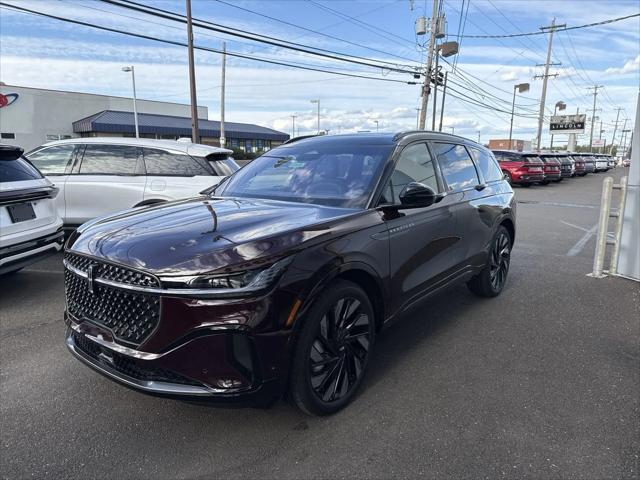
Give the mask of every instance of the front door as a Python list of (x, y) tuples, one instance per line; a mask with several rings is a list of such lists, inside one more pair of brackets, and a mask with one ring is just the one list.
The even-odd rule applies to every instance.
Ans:
[[(438, 284), (459, 261), (453, 254), (459, 239), (456, 235), (456, 220), (455, 203), (446, 195), (441, 200), (428, 207), (410, 209), (390, 210), (385, 216), (389, 231), (390, 253), (390, 283), (393, 297), (400, 301), (393, 309), (406, 307)], [(442, 192), (442, 184), (438, 178), (437, 168), (425, 143), (416, 143), (406, 146), (399, 156), (395, 168), (384, 189), (382, 202), (387, 203), (400, 204), (399, 194), (409, 182), (418, 182), (430, 187), (436, 192)]]

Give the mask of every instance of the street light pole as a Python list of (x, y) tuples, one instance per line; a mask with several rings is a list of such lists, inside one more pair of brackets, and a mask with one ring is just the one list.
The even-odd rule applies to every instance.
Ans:
[(513, 124), (515, 109), (516, 89), (519, 93), (523, 93), (528, 91), (530, 87), (529, 83), (518, 84), (514, 85), (514, 91), (513, 93), (512, 108), (510, 125), (509, 138), (509, 145), (508, 149), (511, 150), (512, 148), (512, 138)]
[(122, 67), (122, 72), (131, 72), (132, 76), (133, 96), (133, 108), (134, 118), (135, 134), (136, 138), (139, 138), (139, 128), (137, 110), (137, 100), (136, 93), (135, 76), (134, 65)]
[(319, 136), (320, 132), (320, 99), (311, 100), (312, 105), (313, 104), (317, 104), (317, 133)]
[(379, 122), (378, 120), (374, 120), (374, 122), (376, 125), (376, 132), (380, 131), (379, 130)]
[(221, 109), (220, 132), (220, 147), (224, 149), (226, 144), (225, 129), (225, 99), (226, 57), (226, 42), (222, 42), (222, 50), (223, 50), (221, 62), (221, 103), (220, 107)]
[(292, 138), (296, 137), (295, 136), (295, 119), (297, 118), (297, 114), (296, 116), (295, 114), (290, 116), (292, 119)]
[[(554, 111), (554, 115), (555, 117), (559, 108), (562, 112), (562, 110), (566, 109), (566, 105), (563, 101), (559, 101), (555, 103)], [(553, 150), (553, 146), (554, 136), (555, 135), (551, 134), (550, 146), (550, 150)]]

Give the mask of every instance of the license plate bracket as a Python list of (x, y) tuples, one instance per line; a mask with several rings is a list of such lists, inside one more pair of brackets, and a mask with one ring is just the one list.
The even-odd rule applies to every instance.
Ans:
[(34, 219), (37, 218), (32, 204), (30, 203), (19, 203), (21, 204), (8, 205), (7, 208), (10, 217), (13, 223), (17, 223)]

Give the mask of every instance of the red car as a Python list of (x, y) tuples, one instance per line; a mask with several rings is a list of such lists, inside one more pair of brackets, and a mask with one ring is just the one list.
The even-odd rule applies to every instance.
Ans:
[(506, 178), (511, 185), (516, 184), (527, 187), (534, 183), (544, 183), (545, 179), (544, 164), (537, 154), (533, 153), (493, 150), (493, 152)]

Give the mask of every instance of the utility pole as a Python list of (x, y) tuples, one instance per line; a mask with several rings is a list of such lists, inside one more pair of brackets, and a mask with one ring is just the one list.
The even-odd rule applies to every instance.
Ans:
[(596, 106), (596, 101), (598, 89), (604, 87), (601, 85), (594, 85), (593, 87), (589, 87), (588, 90), (593, 90), (593, 104), (591, 124), (590, 135), (590, 141), (589, 146), (590, 152), (593, 152), (593, 145), (592, 147), (593, 139), (593, 131), (595, 122)]
[(190, 91), (192, 130), (192, 141), (195, 143), (199, 143), (199, 136), (198, 115), (196, 90), (195, 69), (193, 41), (193, 34), (191, 10), (191, 0), (186, 0), (187, 27), (188, 39), (188, 53), (189, 71)]
[[(599, 139), (600, 141), (602, 138), (602, 133), (605, 131), (602, 129), (603, 123), (602, 119), (601, 121), (600, 119)], [(599, 147), (599, 153), (603, 153), (603, 146)]]
[(290, 116), (292, 119), (292, 138), (296, 137), (295, 136), (295, 119), (297, 118), (297, 114), (296, 116), (295, 114)]
[(222, 77), (221, 82), (221, 105), (220, 138), (220, 147), (224, 148), (226, 144), (225, 131), (225, 89), (226, 67), (226, 42), (222, 42), (222, 48), (223, 52), (222, 55), (222, 64), (221, 73)]
[(430, 26), (430, 37), (426, 69), (424, 75), (424, 81), (422, 94), (422, 98), (418, 129), (423, 130), (425, 129), (426, 117), (430, 87), (430, 81), (433, 57), (435, 48), (436, 38), (435, 39), (438, 17), (438, 6), (439, 0), (433, 0), (433, 8)]
[(540, 110), (538, 122), (537, 139), (537, 149), (539, 150), (541, 146), (541, 138), (544, 119), (544, 113), (546, 97), (547, 83), (549, 76), (557, 77), (558, 73), (549, 75), (549, 67), (553, 65), (561, 65), (558, 63), (551, 63), (551, 58), (553, 35), (556, 29), (566, 27), (566, 24), (558, 25), (555, 24), (555, 17), (549, 27), (540, 27), (541, 31), (549, 30), (550, 34), (547, 55), (545, 64), (535, 66), (545, 66), (545, 71), (543, 76), (536, 76), (533, 78), (543, 78), (543, 85), (540, 103)]
[(442, 101), (440, 113), (439, 127), (438, 131), (442, 132), (443, 116), (445, 104), (446, 91), (447, 87), (447, 83), (448, 71), (445, 71), (444, 78), (443, 92), (442, 97)]
[(619, 114), (622, 109), (623, 111), (623, 108), (619, 107), (616, 109), (617, 111), (616, 119), (614, 127), (614, 131), (609, 151), (609, 155), (611, 155), (615, 141), (616, 133), (617, 135), (617, 130), (619, 119)]
[(432, 130), (435, 130), (436, 119), (437, 101), (438, 79), (439, 59), (440, 55), (438, 49), (436, 49), (435, 54), (436, 59), (435, 66), (433, 74), (434, 85), (433, 96), (433, 101), (432, 122)]

